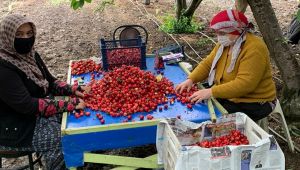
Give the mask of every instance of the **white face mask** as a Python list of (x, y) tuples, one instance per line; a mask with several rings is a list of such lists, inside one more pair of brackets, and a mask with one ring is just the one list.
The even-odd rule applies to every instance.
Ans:
[(218, 41), (221, 45), (226, 46), (224, 47), (232, 45), (234, 42), (235, 41), (231, 41), (228, 36), (222, 35), (223, 36), (218, 35), (217, 37)]

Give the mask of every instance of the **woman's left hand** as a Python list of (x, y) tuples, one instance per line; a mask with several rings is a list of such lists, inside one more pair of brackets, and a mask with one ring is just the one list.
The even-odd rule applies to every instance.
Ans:
[(82, 86), (80, 87), (83, 92), (77, 90), (76, 92), (75, 90), (75, 95), (82, 98), (84, 97), (84, 93), (88, 94), (88, 92), (89, 94), (91, 90), (91, 86)]
[(90, 93), (91, 89), (91, 86), (87, 85), (85, 86), (81, 86), (81, 88), (84, 92), (85, 93)]
[(194, 94), (190, 96), (189, 99), (192, 103), (198, 103), (202, 101), (203, 100), (208, 99), (212, 96), (212, 92), (211, 88), (207, 88), (209, 89), (203, 89), (198, 91), (194, 93), (192, 93)]

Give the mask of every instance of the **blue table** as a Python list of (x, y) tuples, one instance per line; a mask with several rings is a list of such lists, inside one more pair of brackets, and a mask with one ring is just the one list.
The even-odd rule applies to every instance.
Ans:
[[(89, 109), (85, 110), (92, 112), (89, 117), (85, 116), (78, 119), (77, 120), (73, 114), (64, 113), (62, 127), (62, 141), (63, 151), (67, 167), (75, 167), (82, 166), (84, 162), (83, 159), (84, 152), (130, 147), (140, 146), (147, 144), (154, 144), (156, 140), (156, 126), (160, 118), (171, 118), (180, 115), (182, 119), (189, 120), (195, 122), (202, 122), (210, 119), (210, 113), (209, 115), (207, 104), (196, 104), (191, 111), (184, 105), (176, 101), (173, 105), (169, 104), (169, 108), (160, 112), (158, 110), (150, 112), (154, 116), (154, 120), (148, 120), (140, 121), (138, 116), (142, 114), (145, 115), (150, 114), (145, 112), (132, 114), (132, 118), (136, 122), (121, 123), (126, 117), (112, 117), (105, 113), (101, 113), (105, 120), (105, 124), (101, 125), (100, 121), (96, 117), (96, 112)], [(175, 86), (186, 79), (187, 75), (179, 65), (166, 65), (163, 75), (173, 82)], [(156, 74), (154, 67), (154, 58), (148, 56), (147, 61), (147, 70)], [(90, 74), (83, 74), (85, 83), (88, 83), (90, 79)], [(217, 118), (222, 114), (216, 110)], [(73, 76), (68, 78), (71, 81), (77, 77)], [(70, 74), (70, 68), (69, 70), (69, 76)]]

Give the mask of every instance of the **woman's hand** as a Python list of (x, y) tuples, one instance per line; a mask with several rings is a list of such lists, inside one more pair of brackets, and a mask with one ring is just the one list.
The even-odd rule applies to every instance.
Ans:
[(85, 86), (81, 86), (81, 89), (85, 92), (83, 93), (88, 93), (86, 94), (90, 93), (91, 89), (91, 86), (87, 85)]
[(78, 109), (79, 109), (83, 110), (85, 107), (86, 106), (84, 101), (81, 99), (79, 99), (79, 103), (77, 104), (75, 108)]
[(212, 91), (211, 88), (207, 88), (209, 89), (203, 89), (196, 92), (191, 96), (189, 98), (192, 103), (198, 103), (202, 101), (203, 100), (209, 99), (212, 95)]
[(178, 85), (176, 86), (175, 91), (175, 92), (180, 94), (180, 92), (181, 94), (183, 90), (187, 89), (188, 92), (192, 87), (193, 85), (193, 81), (190, 79), (188, 79)]
[(80, 87), (83, 92), (77, 90), (75, 91), (75, 95), (82, 98), (84, 97), (84, 92), (86, 94), (90, 93), (91, 89), (91, 86), (82, 86)]

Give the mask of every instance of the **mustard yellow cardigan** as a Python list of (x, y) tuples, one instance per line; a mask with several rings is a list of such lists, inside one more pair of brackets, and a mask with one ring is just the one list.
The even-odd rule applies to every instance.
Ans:
[[(212, 90), (212, 95), (216, 98), (221, 98), (228, 99), (233, 102), (237, 103), (242, 102), (250, 103), (255, 102), (260, 102), (271, 101), (275, 99), (276, 95), (276, 90), (275, 85), (272, 79), (270, 59), (269, 56), (269, 52), (266, 45), (262, 39), (250, 33), (247, 33), (245, 42), (241, 47), (241, 51), (237, 60), (234, 68), (232, 72), (228, 74), (227, 69), (230, 66), (231, 56), (228, 56), (229, 47), (224, 48), (223, 53), (216, 66), (216, 73)], [(194, 83), (203, 81), (203, 80), (207, 79), (212, 63), (220, 44), (217, 44), (210, 54), (195, 68), (188, 78), (192, 80)]]

